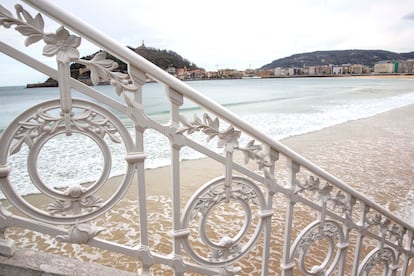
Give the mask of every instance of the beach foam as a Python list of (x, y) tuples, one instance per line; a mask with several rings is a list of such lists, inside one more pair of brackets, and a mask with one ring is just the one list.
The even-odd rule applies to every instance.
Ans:
[[(311, 132), (342, 123), (371, 116), (412, 103), (414, 103), (414, 92), (383, 99), (365, 101), (353, 104), (335, 105), (331, 107), (326, 105), (320, 106), (316, 105), (312, 107), (315, 112), (300, 113), (292, 111), (291, 113), (258, 113), (246, 115), (241, 115), (243, 119), (261, 131), (277, 140), (292, 136)], [(101, 172), (103, 166), (101, 150), (89, 139), (81, 135), (74, 135), (70, 137), (59, 137), (48, 142), (46, 147), (42, 152), (40, 163), (45, 169), (40, 168), (46, 181), (51, 186), (60, 188), (73, 184), (95, 181)], [(170, 148), (167, 138), (153, 130), (146, 130), (145, 137), (146, 168), (155, 168), (165, 166), (170, 163)], [(39, 192), (33, 185), (28, 185), (30, 179), (25, 169), (27, 149), (10, 158), (13, 169), (12, 177), (14, 184), (22, 195)], [(126, 164), (124, 158), (124, 149), (121, 145), (108, 141), (112, 154), (112, 163), (111, 176), (120, 175), (125, 173)], [(195, 133), (191, 137), (200, 143), (218, 152), (222, 151), (217, 149), (214, 141), (207, 143), (206, 138), (203, 134)], [(183, 148), (181, 154), (182, 160), (188, 160), (201, 158), (205, 156), (187, 148)], [(245, 144), (252, 138), (243, 136), (240, 144)], [(66, 164), (58, 166), (49, 166), (52, 164)], [(134, 136), (133, 129), (129, 132)]]
[[(305, 134), (284, 139), (282, 142), (330, 172), (406, 221), (413, 224), (413, 200), (412, 181), (414, 174), (414, 141), (410, 138), (414, 137), (414, 106), (407, 106), (371, 117), (342, 124)], [(172, 228), (171, 215), (172, 209), (170, 180), (168, 172), (170, 168), (160, 168), (146, 171), (150, 247), (167, 255), (172, 249), (172, 238), (168, 234)], [(61, 254), (86, 261), (97, 261), (106, 265), (134, 272), (141, 267), (137, 261), (129, 257), (80, 245), (62, 244), (47, 236), (28, 231), (18, 232), (11, 232), (10, 237), (18, 241), (18, 245), (33, 248), (38, 248), (57, 254)], [(136, 199), (135, 185), (118, 206), (94, 222), (109, 230), (102, 233), (100, 237), (131, 246), (138, 244), (140, 235), (138, 203)], [(191, 196), (198, 187), (223, 172), (221, 165), (214, 167), (209, 159), (185, 161), (181, 165), (182, 205)], [(271, 273), (277, 273), (281, 257), (284, 228), (279, 224), (284, 222), (283, 196), (275, 194), (272, 239)], [(261, 257), (260, 252), (262, 244), (259, 242), (257, 247), (238, 263), (246, 273), (256, 273), (260, 271)], [(296, 236), (309, 222), (301, 216), (308, 217), (311, 213), (299, 203), (296, 207), (297, 217), (292, 235)], [(214, 231), (237, 231), (238, 224), (230, 225), (222, 218), (233, 214), (219, 210), (220, 215), (212, 219), (218, 227), (222, 222), (224, 228), (219, 227)], [(161, 266), (154, 266), (154, 273), (163, 273), (169, 267)], [(277, 166), (281, 170), (286, 160), (280, 160)], [(286, 176), (278, 175), (278, 182), (282, 184)], [(194, 246), (200, 250), (204, 250), (194, 238)], [(114, 177), (111, 181), (117, 183), (121, 180)], [(195, 229), (192, 233), (198, 233)]]

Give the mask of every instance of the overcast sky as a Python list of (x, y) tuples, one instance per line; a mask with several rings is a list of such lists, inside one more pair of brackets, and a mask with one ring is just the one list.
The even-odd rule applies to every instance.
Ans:
[[(243, 0), (212, 0), (206, 1), (184, 0), (121, 0), (113, 1), (91, 0), (56, 0), (55, 2), (83, 20), (126, 45), (137, 47), (144, 41), (146, 46), (172, 50), (207, 70), (216, 70), (216, 68), (232, 68), (237, 69), (258, 68), (276, 59), (298, 53), (322, 50), (366, 49), (380, 49), (401, 52), (414, 51), (414, 0), (296, 0), (288, 1), (266, 0), (247, 1)], [(0, 52), (0, 86), (15, 85), (44, 81), (46, 77), (19, 66), (10, 58)], [(26, 48), (20, 34), (13, 29), (9, 30), (0, 27), (0, 40), (20, 49), (33, 56), (40, 56), (44, 43), (39, 42)], [(83, 42), (79, 49), (83, 56), (99, 50)], [(18, 1), (2, 0), (1, 5), (15, 13), (13, 6)], [(47, 20), (45, 30), (54, 33), (58, 26)], [(54, 58), (41, 57), (44, 62), (50, 65), (54, 63)]]

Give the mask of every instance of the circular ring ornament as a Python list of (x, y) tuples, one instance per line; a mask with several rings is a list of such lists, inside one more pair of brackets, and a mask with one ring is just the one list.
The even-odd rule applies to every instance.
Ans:
[[(337, 222), (330, 220), (325, 220), (322, 227), (320, 221), (316, 221), (307, 226), (298, 236), (292, 246), (293, 250), (291, 256), (292, 260), (296, 255), (299, 260), (299, 268), (304, 275), (321, 275), (322, 271), (326, 275), (330, 275), (333, 271), (339, 261), (342, 254), (342, 248), (338, 247), (344, 243), (345, 239), (342, 228), (340, 226)], [(324, 259), (321, 264), (314, 266), (310, 269), (307, 267), (305, 259), (310, 248), (319, 241), (327, 239), (329, 246)]]
[(74, 199), (81, 194), (86, 197), (96, 192), (105, 182), (108, 178), (111, 170), (112, 159), (111, 161), (111, 152), (108, 146), (102, 138), (98, 134), (90, 132), (84, 132), (80, 133), (77, 129), (72, 132), (91, 138), (99, 148), (103, 156), (104, 161), (104, 165), (101, 176), (87, 189), (81, 189), (77, 186), (70, 189), (70, 191), (60, 191), (55, 189), (51, 189), (41, 178), (38, 171), (37, 166), (39, 154), (41, 150), (47, 142), (57, 136), (66, 134), (64, 129), (55, 130), (55, 133), (48, 135), (42, 135), (38, 139), (29, 152), (27, 160), (28, 166), (28, 172), (33, 184), (44, 194), (52, 198), (56, 198), (64, 200), (67, 199), (67, 195), (69, 192)]
[(365, 258), (362, 262), (359, 270), (358, 275), (362, 276), (369, 275), (374, 267), (380, 264), (383, 269), (382, 275), (392, 275), (391, 266), (394, 265), (397, 258), (393, 249), (387, 247), (381, 248), (376, 248), (371, 251)]
[[(107, 110), (96, 104), (85, 100), (77, 99), (72, 99), (72, 109), (69, 116), (61, 111), (60, 101), (56, 99), (39, 104), (30, 108), (17, 117), (2, 134), (0, 138), (0, 167), (6, 168), (0, 177), (1, 189), (9, 201), (18, 209), (30, 217), (49, 223), (66, 224), (81, 223), (94, 218), (104, 213), (115, 205), (123, 196), (127, 190), (133, 178), (134, 168), (133, 162), (128, 162), (126, 171), (123, 180), (113, 195), (104, 202), (94, 194), (104, 186), (109, 177), (112, 166), (112, 159), (111, 152), (105, 137), (108, 137), (114, 143), (122, 144), (127, 155), (134, 152), (134, 143), (128, 131), (117, 117)], [(69, 132), (88, 138), (97, 145), (103, 156), (103, 168), (102, 173), (94, 183), (87, 187), (79, 185), (72, 185), (61, 191), (53, 188), (42, 180), (38, 172), (38, 161), (39, 153), (50, 140), (60, 135), (64, 135)], [(9, 175), (11, 169), (7, 163), (10, 156), (20, 151), (23, 145), (28, 146), (27, 169), (32, 184), (43, 194), (55, 201), (50, 205), (49, 213), (29, 203), (19, 194)], [(68, 135), (69, 139), (74, 136)]]
[[(264, 218), (261, 214), (266, 205), (262, 192), (258, 186), (248, 179), (240, 177), (233, 177), (231, 182), (228, 186), (224, 177), (219, 177), (207, 183), (196, 192), (189, 201), (185, 209), (182, 219), (182, 223), (183, 229), (189, 229), (198, 216), (199, 220), (194, 224), (198, 225), (197, 237), (191, 237), (192, 232), (188, 231), (188, 235), (185, 236), (182, 241), (183, 246), (193, 259), (200, 264), (215, 267), (220, 267), (224, 265), (228, 265), (240, 259), (254, 246), (258, 239), (262, 230)], [(208, 226), (217, 229), (221, 229), (219, 221), (215, 221), (213, 225), (208, 223), (210, 217), (214, 217), (213, 213), (218, 210), (226, 204), (234, 204), (241, 208), (244, 218), (243, 224), (238, 230), (236, 234), (231, 237), (228, 235), (222, 235), (214, 240), (208, 234)], [(203, 247), (207, 247), (209, 254), (199, 252), (191, 241), (198, 238), (202, 242)], [(254, 213), (257, 209), (257, 219), (254, 219)]]

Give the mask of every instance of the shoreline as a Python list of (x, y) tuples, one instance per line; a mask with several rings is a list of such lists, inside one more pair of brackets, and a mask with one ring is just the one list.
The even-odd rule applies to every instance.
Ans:
[(414, 135), (414, 105), (410, 104), (369, 117), (346, 122), (313, 132), (302, 135), (290, 137), (282, 140), (282, 143), (340, 179), (384, 208), (394, 213), (399, 217), (414, 226), (414, 192), (411, 188), (414, 177), (414, 142), (410, 140)]
[[(370, 159), (374, 157), (378, 157), (386, 153), (390, 163), (397, 164), (403, 169), (406, 160), (400, 160), (399, 156), (404, 152), (414, 158), (414, 144), (412, 149), (403, 146), (414, 136), (414, 122), (414, 104), (405, 106), (380, 113), (369, 117), (353, 120), (305, 133), (284, 138), (278, 141), (283, 144), (349, 185), (358, 191), (372, 198), (373, 201), (383, 206), (388, 205), (384, 198), (376, 199), (376, 193), (364, 191), (362, 184), (366, 175), (365, 169), (370, 170), (375, 173), (380, 172), (384, 174), (395, 174), (395, 166), (388, 168)], [(193, 191), (189, 182), (205, 183), (210, 179), (222, 175), (222, 165), (206, 157), (201, 158), (182, 160), (180, 164), (181, 170), (187, 173), (191, 170), (190, 176), (181, 175), (184, 190), (187, 186), (188, 192)], [(149, 194), (162, 194), (167, 195), (170, 189), (170, 165), (164, 165), (160, 167), (144, 169)], [(123, 174), (111, 176), (108, 182), (117, 184), (122, 180)], [(390, 211), (398, 209), (396, 202), (388, 204)], [(363, 145), (369, 145), (371, 155), (365, 152)], [(23, 195), (28, 198), (38, 198), (39, 194)], [(414, 165), (412, 165), (411, 175), (414, 180)], [(129, 193), (126, 197), (136, 196), (136, 192)], [(370, 185), (375, 185), (374, 181), (370, 179)], [(405, 189), (405, 194), (410, 193), (409, 189)], [(157, 182), (166, 185), (157, 186)], [(393, 182), (399, 182), (397, 177)], [(356, 170), (362, 174), (355, 174)], [(348, 155), (352, 152), (352, 158)], [(414, 224), (414, 219), (410, 222)]]
[[(397, 216), (414, 225), (414, 210), (410, 211), (414, 206), (414, 200), (409, 201), (411, 194), (414, 199), (414, 191), (411, 191), (411, 179), (414, 179), (414, 164), (409, 160), (414, 160), (414, 142), (410, 141), (414, 135), (414, 104), (405, 106), (387, 111), (368, 117), (349, 121), (306, 133), (284, 138), (278, 141), (341, 180), (379, 205), (392, 212), (398, 212)], [(208, 158), (184, 160), (181, 163), (181, 170), (187, 173), (191, 170), (190, 176), (182, 175), (183, 189), (193, 190), (189, 182), (205, 183), (215, 177), (222, 175), (222, 168), (220, 164)], [(157, 177), (168, 178), (170, 174), (170, 164), (162, 167), (146, 169), (146, 177), (149, 176), (148, 183), (152, 183)], [(160, 192), (156, 185), (148, 184), (152, 193)], [(123, 176), (116, 176), (114, 181), (118, 181)], [(165, 179), (163, 182), (169, 183), (169, 179)], [(381, 189), (376, 189), (382, 182)], [(407, 199), (400, 203), (399, 199)]]
[[(414, 79), (414, 73), (391, 73), (377, 74), (371, 73), (373, 74), (355, 74), (333, 75), (304, 75), (282, 76), (261, 76), (257, 78), (246, 78), (249, 79), (279, 79), (302, 78), (410, 78)], [(28, 89), (35, 88), (54, 87), (58, 87), (58, 82), (44, 82), (42, 83), (34, 83), (22, 85), (15, 85), (18, 86), (22, 86)], [(185, 82), (198, 81), (221, 80), (247, 79), (240, 76), (240, 78), (205, 78), (195, 79), (181, 80)], [(93, 86), (90, 80), (86, 80), (82, 79), (83, 80), (78, 80), (89, 86)], [(98, 85), (111, 85), (107, 82), (103, 82)]]
[(294, 75), (290, 76), (286, 75), (276, 76), (262, 77), (260, 78), (264, 79), (280, 78), (278, 79), (289, 78), (414, 78), (414, 74), (412, 73), (373, 73), (369, 74), (354, 74), (332, 75)]
[[(414, 178), (414, 141), (410, 141), (414, 134), (414, 105), (408, 105), (366, 118), (350, 121), (315, 131), (282, 139), (280, 142), (341, 180), (408, 223), (414, 225), (414, 192), (411, 184)], [(168, 253), (172, 251), (171, 237), (159, 233), (165, 233), (172, 229), (172, 203), (171, 166), (167, 166), (145, 170), (146, 204), (147, 202), (149, 247), (158, 252)], [(54, 238), (36, 232), (10, 228), (6, 236), (16, 242), (16, 246), (33, 249), (89, 262), (95, 262), (126, 271), (137, 271), (140, 263), (132, 257), (102, 250), (84, 245), (76, 245), (57, 242)], [(100, 238), (133, 247), (139, 239), (140, 232), (135, 222), (139, 213), (137, 179), (135, 178), (127, 192), (118, 204), (104, 215), (95, 219), (93, 223), (109, 230), (100, 234)], [(181, 208), (185, 206), (197, 189), (209, 181), (224, 174), (222, 164), (208, 158), (184, 160), (180, 163), (180, 186)], [(121, 182), (123, 175), (111, 177), (98, 193), (99, 196), (110, 197)], [(27, 201), (40, 208), (45, 208), (48, 203), (45, 196), (37, 194), (24, 197)], [(274, 213), (275, 238), (282, 236), (283, 227), (279, 229), (278, 222), (283, 221), (284, 211)], [(298, 224), (293, 235), (310, 221), (302, 217), (304, 210), (299, 210), (296, 214)], [(282, 156), (276, 164), (279, 169), (286, 161)], [(257, 169), (255, 162), (249, 162), (253, 169)], [(281, 252), (282, 249), (276, 246), (273, 252)], [(237, 160), (243, 156), (234, 155)]]

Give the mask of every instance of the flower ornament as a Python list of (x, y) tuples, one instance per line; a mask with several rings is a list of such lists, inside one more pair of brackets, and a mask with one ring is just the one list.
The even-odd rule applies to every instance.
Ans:
[(241, 135), (240, 131), (234, 129), (233, 126), (229, 126), (225, 131), (219, 133), (218, 135), (219, 139), (217, 144), (218, 148), (222, 148), (224, 147), (226, 151), (232, 152), (233, 150), (234, 149), (239, 147), (239, 143), (238, 139), (239, 139)]
[(50, 57), (56, 55), (58, 61), (65, 63), (78, 59), (80, 55), (78, 50), (76, 48), (81, 44), (81, 38), (74, 35), (70, 35), (68, 31), (62, 26), (54, 33), (44, 35), (44, 41), (46, 44), (43, 49), (43, 55)]

